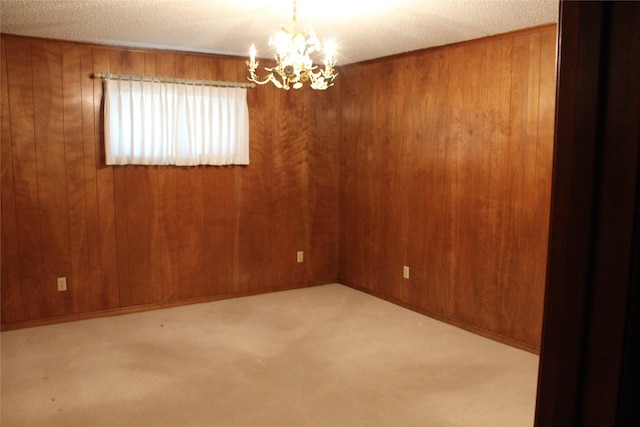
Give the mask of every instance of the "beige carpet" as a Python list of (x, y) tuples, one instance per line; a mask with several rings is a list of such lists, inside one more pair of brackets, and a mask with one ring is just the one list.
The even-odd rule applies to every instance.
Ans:
[(323, 286), (134, 314), (4, 332), (1, 336), (2, 353), (1, 427), (21, 426), (430, 426), (512, 427), (533, 425), (538, 357), (451, 326), (343, 286), (332, 284)]

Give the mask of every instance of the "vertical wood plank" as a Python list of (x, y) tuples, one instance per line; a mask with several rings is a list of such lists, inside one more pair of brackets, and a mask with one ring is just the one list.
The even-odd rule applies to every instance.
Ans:
[(307, 264), (305, 282), (310, 284), (327, 283), (335, 281), (338, 275), (338, 261), (339, 249), (338, 245), (339, 225), (339, 165), (338, 161), (339, 133), (338, 123), (340, 112), (337, 108), (339, 91), (333, 90), (320, 93), (306, 93), (311, 98), (309, 112), (309, 137), (307, 146), (309, 175), (308, 185), (309, 211), (309, 224), (307, 248), (308, 255), (305, 260)]
[(485, 140), (485, 156), (483, 164), (485, 171), (484, 185), (486, 198), (480, 208), (480, 215), (484, 225), (479, 230), (478, 238), (481, 252), (483, 256), (479, 268), (478, 275), (480, 279), (477, 290), (477, 299), (488, 330), (498, 330), (502, 321), (502, 312), (497, 305), (497, 289), (501, 276), (499, 268), (500, 261), (504, 255), (504, 242), (502, 233), (504, 192), (502, 188), (504, 181), (503, 171), (505, 162), (504, 153), (506, 137), (501, 126), (501, 120), (505, 105), (508, 113), (509, 90), (510, 84), (503, 85), (503, 76), (510, 76), (510, 56), (503, 57), (503, 41), (497, 40), (487, 44), (485, 68), (485, 119), (483, 125), (483, 132)]
[[(75, 295), (76, 311), (92, 311), (113, 307), (117, 297), (109, 297), (109, 288), (103, 283), (102, 274), (100, 225), (98, 201), (97, 158), (96, 127), (94, 107), (94, 82), (90, 76), (93, 72), (93, 50), (85, 46), (80, 46), (80, 73), (79, 77), (80, 83), (79, 92), (81, 113), (81, 135), (83, 158), (84, 194), (87, 242), (87, 266), (88, 278), (82, 289), (81, 295)], [(69, 89), (69, 85), (65, 85), (65, 92)], [(101, 100), (97, 100), (98, 106)]]
[(509, 246), (502, 268), (507, 272), (499, 304), (505, 315), (502, 326), (509, 335), (522, 339), (522, 334), (518, 330), (522, 316), (531, 304), (521, 291), (531, 286), (529, 274), (521, 269), (526, 261), (520, 254), (524, 254), (525, 236), (521, 235), (523, 223), (523, 198), (526, 194), (523, 173), (526, 137), (526, 114), (527, 92), (529, 65), (529, 38), (525, 36), (513, 38), (511, 88), (509, 131), (509, 140), (507, 152), (506, 189), (509, 198), (506, 218), (505, 231)]
[(7, 79), (9, 83), (8, 93), (11, 133), (11, 148), (13, 160), (13, 172), (16, 213), (16, 232), (18, 240), (19, 270), (23, 305), (19, 308), (24, 311), (21, 319), (42, 317), (46, 315), (33, 301), (38, 301), (37, 288), (43, 274), (43, 253), (40, 230), (40, 213), (38, 193), (36, 152), (34, 123), (33, 118), (34, 100), (32, 80), (31, 45), (27, 39), (6, 40)]
[[(128, 233), (127, 211), (129, 198), (127, 194), (126, 173), (126, 166), (111, 166), (113, 177), (113, 190), (115, 213), (115, 227), (117, 247), (118, 280), (119, 292), (119, 306), (132, 306), (131, 283), (131, 277), (129, 269), (130, 250), (129, 245), (130, 239)], [(123, 51), (118, 49), (114, 49), (109, 51), (110, 62), (109, 67), (111, 73), (123, 73)]]
[(438, 113), (438, 86), (440, 79), (439, 55), (432, 52), (428, 54), (416, 57), (416, 67), (418, 71), (415, 83), (424, 82), (424, 91), (411, 91), (417, 98), (410, 112), (414, 124), (415, 136), (408, 145), (405, 157), (406, 167), (408, 175), (406, 195), (407, 199), (408, 227), (407, 264), (410, 268), (410, 283), (413, 288), (412, 301), (423, 310), (435, 311), (435, 271), (430, 261), (436, 258), (434, 233), (440, 225), (434, 213), (436, 206), (440, 203), (434, 191), (429, 191), (430, 185), (435, 189), (436, 167), (434, 160), (436, 152)]
[[(357, 84), (340, 84), (341, 112), (340, 141), (339, 151), (340, 161), (340, 209), (341, 213), (340, 222), (340, 254), (349, 254), (348, 261), (345, 255), (340, 257), (339, 273), (342, 280), (352, 284), (364, 284), (362, 272), (364, 239), (359, 238), (362, 224), (358, 217), (359, 212), (356, 208), (360, 203), (363, 196), (358, 187), (360, 181), (359, 170), (361, 163), (357, 160), (359, 144), (357, 144), (358, 137), (365, 139), (371, 115), (367, 115), (369, 103), (363, 102), (362, 94)], [(364, 66), (355, 65), (345, 70), (340, 74), (349, 76), (347, 83), (355, 82), (363, 80)]]
[(71, 293), (57, 292), (56, 277), (72, 277), (68, 205), (66, 182), (67, 170), (65, 160), (65, 149), (63, 123), (62, 74), (61, 43), (46, 41), (32, 41), (40, 46), (32, 50), (31, 57), (33, 68), (33, 81), (34, 99), (37, 92), (37, 102), (34, 102), (33, 118), (34, 122), (39, 206), (40, 210), (40, 233), (47, 238), (41, 238), (43, 254), (43, 274), (37, 286), (38, 292), (38, 307), (49, 316), (68, 314), (72, 309)]
[[(526, 273), (529, 278), (525, 286), (521, 291), (524, 297), (531, 302), (519, 314), (521, 318), (518, 329), (519, 336), (522, 341), (539, 343), (543, 323), (533, 320), (542, 318), (544, 295), (544, 275), (539, 276), (541, 259), (546, 263), (546, 253), (535, 249), (546, 245), (548, 230), (544, 225), (546, 221), (540, 219), (548, 218), (549, 206), (545, 203), (540, 203), (539, 193), (548, 193), (548, 187), (538, 186), (537, 177), (539, 167), (537, 159), (540, 94), (541, 50), (541, 33), (528, 35), (528, 77), (526, 99), (526, 113), (522, 168), (524, 190), (522, 197), (522, 222), (520, 232), (521, 240), (526, 241), (521, 250), (520, 265), (519, 270)], [(545, 172), (550, 175), (550, 169)], [(536, 325), (531, 327), (524, 325)]]
[[(207, 260), (205, 256), (206, 250), (206, 243), (204, 239), (203, 194), (201, 167), (180, 167), (176, 169), (178, 221), (180, 257), (180, 277), (181, 281), (178, 294), (180, 299), (195, 298), (209, 293), (205, 267)], [(198, 79), (198, 58), (194, 55), (181, 55), (176, 58), (176, 78)]]
[[(225, 188), (226, 199), (225, 204), (226, 218), (225, 222), (230, 239), (229, 246), (225, 247), (226, 255), (230, 257), (230, 274), (228, 284), (224, 287), (224, 291), (233, 293), (243, 289), (249, 289), (248, 283), (240, 278), (248, 276), (241, 273), (241, 248), (242, 244), (241, 233), (241, 218), (244, 211), (242, 204), (243, 196), (243, 181), (246, 177), (249, 170), (255, 169), (255, 150), (256, 144), (254, 119), (255, 114), (251, 100), (252, 91), (250, 89), (247, 94), (247, 104), (249, 112), (249, 162), (250, 166), (234, 166), (230, 168), (224, 168), (220, 173), (220, 182)], [(216, 61), (215, 71), (223, 80), (244, 81), (246, 74), (246, 66), (239, 72), (238, 65), (227, 61)], [(271, 270), (264, 270), (265, 280), (270, 276)], [(229, 189), (234, 189), (233, 194), (229, 194)], [(256, 180), (252, 182), (253, 186), (257, 184)], [(262, 103), (262, 109), (266, 108)]]
[(461, 154), (459, 168), (459, 177), (461, 185), (461, 193), (457, 203), (460, 207), (458, 253), (458, 285), (456, 293), (465, 297), (456, 299), (456, 310), (460, 320), (471, 323), (476, 319), (485, 319), (482, 315), (483, 308), (479, 303), (479, 290), (483, 279), (478, 273), (483, 260), (476, 254), (480, 253), (479, 241), (480, 231), (487, 226), (481, 215), (481, 206), (485, 190), (486, 177), (483, 173), (485, 165), (483, 127), (485, 106), (483, 89), (485, 85), (485, 62), (487, 46), (483, 43), (467, 46), (464, 50), (464, 69), (475, 71), (471, 73), (466, 73), (463, 82), (463, 106), (461, 144)]
[[(535, 203), (540, 216), (544, 216), (544, 221), (538, 226), (541, 237), (540, 245), (548, 246), (548, 240), (550, 219), (549, 215), (542, 215), (550, 210), (551, 198), (551, 189), (554, 143), (554, 132), (556, 104), (555, 90), (556, 86), (556, 53), (557, 39), (555, 30), (549, 30), (541, 33), (539, 98), (538, 105), (538, 122), (536, 148), (536, 199)], [(536, 282), (546, 281), (547, 251), (543, 253), (537, 253), (537, 266), (535, 274)]]
[(88, 233), (86, 192), (85, 179), (82, 108), (81, 89), (82, 82), (81, 75), (80, 48), (75, 45), (63, 44), (61, 48), (62, 62), (62, 79), (64, 148), (65, 152), (67, 201), (68, 207), (70, 247), (71, 274), (68, 283), (69, 293), (73, 296), (74, 312), (86, 312), (91, 310), (91, 292), (86, 292), (92, 285), (91, 265), (89, 261), (90, 246)]
[(274, 225), (274, 275), (272, 279), (275, 285), (290, 286), (304, 278), (304, 266), (296, 262), (296, 251), (306, 249), (305, 232), (307, 209), (307, 202), (303, 189), (306, 184), (307, 177), (306, 154), (306, 137), (308, 121), (308, 111), (303, 92), (299, 91), (289, 92), (279, 91), (276, 98), (276, 110), (282, 112), (280, 119), (274, 121), (273, 151)]
[(419, 167), (415, 160), (416, 145), (420, 139), (420, 134), (424, 129), (423, 125), (426, 100), (427, 93), (423, 92), (415, 92), (411, 90), (419, 81), (423, 82), (427, 76), (424, 69), (414, 73), (408, 71), (413, 70), (418, 70), (418, 59), (414, 54), (404, 59), (398, 72), (408, 75), (409, 77), (400, 81), (398, 90), (405, 92), (409, 95), (398, 101), (395, 121), (409, 123), (408, 127), (403, 125), (401, 135), (402, 140), (401, 160), (402, 164), (399, 185), (396, 192), (395, 199), (400, 201), (398, 232), (399, 238), (395, 240), (398, 246), (398, 257), (395, 263), (391, 265), (391, 272), (397, 284), (396, 297), (405, 304), (412, 302), (419, 304), (422, 299), (422, 287), (418, 281), (407, 280), (402, 276), (404, 266), (412, 267), (419, 277), (423, 274), (420, 263), (415, 262), (413, 241), (415, 237), (415, 233), (419, 235), (423, 232), (423, 225), (416, 229), (412, 223), (411, 218), (415, 215), (425, 219), (424, 214), (425, 210), (413, 210), (412, 201), (415, 190), (411, 185), (415, 180), (415, 175), (421, 172)]
[[(162, 255), (160, 223), (161, 214), (160, 191), (160, 167), (148, 167), (146, 172), (149, 185), (151, 205), (149, 215), (151, 257), (150, 262), (151, 273), (150, 277), (151, 283), (150, 289), (145, 293), (145, 297), (139, 301), (145, 303), (158, 303), (164, 300), (163, 290), (162, 259)], [(157, 55), (154, 53), (144, 53), (144, 75), (158, 75), (157, 70)]]
[(451, 157), (450, 131), (451, 123), (451, 107), (454, 97), (451, 87), (452, 73), (456, 71), (454, 58), (451, 54), (452, 50), (447, 50), (441, 53), (440, 69), (439, 74), (444, 77), (438, 90), (438, 129), (436, 163), (437, 177), (436, 181), (437, 185), (435, 189), (439, 201), (436, 214), (440, 225), (433, 231), (437, 244), (436, 248), (437, 260), (434, 267), (437, 271), (436, 282), (436, 299), (438, 312), (450, 317), (454, 316), (454, 293), (452, 289), (455, 285), (452, 270), (454, 269), (452, 256), (453, 252), (452, 230), (454, 225), (454, 213), (449, 211), (452, 201), (451, 186), (454, 179), (450, 171)]
[[(410, 78), (408, 79), (394, 79), (385, 84), (384, 97), (391, 100), (388, 112), (383, 123), (383, 128), (399, 130), (391, 134), (383, 132), (380, 142), (379, 165), (381, 172), (380, 210), (381, 214), (381, 227), (384, 231), (381, 236), (378, 264), (383, 267), (379, 275), (380, 287), (386, 287), (389, 295), (403, 302), (407, 302), (408, 290), (402, 277), (406, 246), (405, 235), (405, 205), (403, 201), (403, 194), (405, 190), (405, 151), (407, 128), (414, 124), (405, 127), (400, 123), (407, 123), (403, 110), (406, 98), (392, 97), (394, 93), (409, 93)], [(392, 74), (397, 74), (411, 75), (407, 71), (412, 57), (395, 61), (390, 70)], [(388, 158), (396, 158), (398, 162), (387, 162)], [(384, 106), (384, 101), (380, 99), (380, 106)]]
[[(233, 270), (236, 240), (235, 200), (235, 191), (229, 191), (235, 188), (235, 181), (233, 172), (234, 166), (206, 166), (201, 169), (203, 208), (203, 229), (206, 242), (205, 257), (205, 273), (209, 294), (223, 294), (234, 290), (234, 274)], [(227, 80), (224, 71), (224, 62), (215, 58), (202, 56), (198, 58), (198, 78), (208, 80)], [(228, 79), (235, 82), (235, 73)]]
[(464, 237), (462, 227), (462, 213), (464, 209), (464, 175), (462, 135), (463, 129), (463, 99), (465, 52), (464, 47), (457, 47), (452, 49), (450, 53), (448, 91), (448, 103), (446, 109), (447, 118), (446, 153), (445, 165), (449, 203), (447, 204), (448, 214), (450, 221), (447, 228), (445, 240), (446, 252), (446, 277), (450, 295), (445, 305), (451, 309), (450, 316), (461, 317), (460, 301), (455, 295), (464, 295), (464, 285), (462, 281), (463, 276), (462, 272), (463, 264), (461, 257), (464, 252)]
[[(178, 195), (176, 173), (176, 167), (172, 166), (158, 168), (159, 202), (159, 233), (161, 260), (162, 292), (163, 301), (177, 301), (181, 284), (180, 267), (180, 246), (178, 222)], [(156, 70), (159, 76), (175, 76), (176, 54), (162, 52), (157, 54), (156, 61)]]
[(0, 107), (1, 131), (1, 173), (0, 177), (2, 181), (1, 193), (2, 213), (1, 217), (2, 233), (2, 242), (1, 277), (2, 283), (1, 314), (3, 323), (8, 322), (22, 320), (24, 315), (21, 309), (24, 303), (21, 290), (20, 267), (21, 263), (19, 249), (15, 187), (14, 186), (14, 163), (12, 146), (11, 117), (10, 110), (6, 39), (0, 39), (1, 47), (0, 63), (1, 67), (1, 102)]
[(499, 72), (500, 79), (498, 96), (499, 116), (498, 121), (499, 133), (492, 150), (492, 172), (490, 185), (492, 198), (496, 198), (496, 208), (494, 215), (496, 222), (495, 237), (497, 250), (493, 272), (496, 286), (488, 292), (499, 319), (498, 327), (503, 329), (510, 312), (504, 309), (502, 302), (505, 287), (509, 279), (509, 270), (507, 262), (509, 258), (509, 236), (507, 232), (508, 223), (510, 217), (509, 205), (511, 194), (508, 190), (510, 183), (508, 179), (509, 163), (509, 147), (511, 112), (512, 67), (513, 39), (501, 40), (501, 56)]
[[(128, 295), (129, 301), (123, 300), (123, 305), (138, 305), (157, 302), (162, 300), (162, 292), (161, 271), (158, 264), (159, 256), (154, 229), (158, 212), (157, 195), (158, 191), (157, 168), (146, 166), (115, 166), (114, 170), (122, 171), (125, 197), (124, 217), (119, 219), (125, 223), (128, 252), (123, 264), (128, 271), (128, 282), (121, 284), (123, 295)], [(139, 75), (146, 75), (145, 53), (140, 51), (127, 51), (122, 51), (122, 72), (126, 74)], [(155, 74), (155, 69), (150, 69), (151, 75)]]
[[(378, 82), (378, 86), (371, 101), (371, 109), (372, 119), (368, 126), (370, 130), (365, 136), (369, 146), (359, 147), (359, 154), (363, 161), (360, 171), (361, 184), (365, 184), (358, 190), (363, 192), (366, 209), (360, 219), (363, 225), (359, 238), (369, 234), (369, 239), (364, 241), (363, 256), (364, 254), (363, 275), (372, 288), (383, 295), (387, 295), (387, 288), (377, 269), (372, 269), (374, 265), (379, 266), (383, 261), (383, 239), (386, 211), (383, 203), (384, 163), (388, 160), (383, 158), (383, 149), (384, 145), (386, 114), (381, 113), (386, 110), (388, 92), (384, 92), (384, 82)], [(367, 79), (372, 75), (376, 75), (386, 69), (386, 64), (375, 63), (368, 71), (369, 75)], [(364, 183), (374, 183), (370, 187)]]
[[(91, 163), (96, 170), (96, 190), (101, 264), (101, 278), (102, 286), (101, 299), (106, 308), (114, 308), (120, 306), (120, 286), (121, 278), (118, 260), (120, 247), (118, 241), (118, 230), (116, 220), (116, 202), (114, 168), (105, 164), (103, 106), (103, 83), (99, 80), (93, 78), (93, 103), (89, 105), (90, 99), (86, 100), (86, 112), (88, 116), (93, 111), (94, 134), (93, 143), (95, 158), (91, 159), (87, 158), (87, 168), (91, 169)], [(92, 48), (93, 72), (112, 72), (110, 51), (102, 48)], [(91, 140), (86, 143), (91, 147)], [(92, 130), (88, 127), (87, 134)], [(91, 152), (89, 147), (87, 153)]]
[(274, 140), (276, 136), (272, 125), (280, 119), (275, 104), (277, 89), (269, 85), (252, 88), (248, 94), (248, 101), (250, 120), (250, 166), (235, 168), (237, 183), (236, 207), (237, 211), (237, 251), (234, 268), (237, 273), (237, 290), (262, 289), (269, 289), (273, 282), (274, 247), (273, 243), (275, 239), (273, 173)]

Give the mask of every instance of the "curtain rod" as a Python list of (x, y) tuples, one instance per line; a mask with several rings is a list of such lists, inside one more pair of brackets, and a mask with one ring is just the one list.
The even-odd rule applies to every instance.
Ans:
[(227, 87), (250, 88), (255, 88), (255, 83), (248, 83), (225, 81), (201, 80), (186, 79), (165, 77), (128, 75), (107, 73), (93, 73), (93, 78), (108, 80), (108, 79), (117, 80), (126, 80), (145, 81), (161, 83), (170, 83), (194, 85)]

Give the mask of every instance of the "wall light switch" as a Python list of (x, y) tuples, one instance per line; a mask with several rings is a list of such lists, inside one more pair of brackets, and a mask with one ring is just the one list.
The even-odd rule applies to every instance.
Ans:
[(67, 291), (67, 284), (66, 277), (58, 277), (57, 280), (57, 287), (58, 291)]
[(304, 255), (303, 251), (298, 251), (297, 254), (297, 261), (298, 263), (302, 263), (304, 260)]
[(409, 274), (409, 267), (407, 266), (403, 266), (403, 278), (405, 279), (409, 279), (410, 275)]

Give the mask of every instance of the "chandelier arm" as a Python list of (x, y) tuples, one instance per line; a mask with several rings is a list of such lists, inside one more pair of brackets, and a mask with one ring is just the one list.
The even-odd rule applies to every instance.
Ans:
[(269, 83), (271, 80), (272, 82), (270, 75), (269, 76), (264, 79), (266, 80), (261, 81), (256, 78), (249, 78), (249, 80), (259, 85), (263, 85)]
[(263, 85), (270, 82), (271, 81), (273, 77), (273, 73), (270, 73), (261, 81), (257, 75), (254, 71), (250, 70), (250, 73), (247, 79), (259, 85)]

